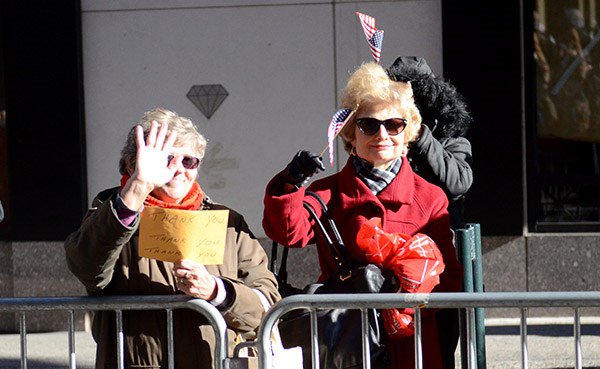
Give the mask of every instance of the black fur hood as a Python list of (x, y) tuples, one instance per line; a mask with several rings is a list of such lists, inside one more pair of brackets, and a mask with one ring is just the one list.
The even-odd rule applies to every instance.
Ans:
[(432, 131), (434, 137), (439, 138), (458, 137), (465, 136), (473, 120), (464, 99), (450, 82), (435, 76), (423, 58), (419, 57), (408, 57), (400, 56), (386, 71), (392, 80), (405, 82), (410, 80), (414, 94), (415, 103), (421, 114), (423, 121)]

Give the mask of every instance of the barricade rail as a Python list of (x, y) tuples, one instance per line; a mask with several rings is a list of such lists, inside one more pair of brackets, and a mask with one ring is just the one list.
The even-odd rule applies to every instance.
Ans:
[[(414, 308), (415, 344), (415, 368), (423, 369), (423, 360), (421, 328), (421, 310), (428, 308), (465, 308), (468, 328), (466, 333), (468, 345), (467, 356), (467, 368), (472, 369), (477, 368), (475, 349), (475, 308), (521, 308), (521, 357), (523, 369), (528, 368), (527, 331), (527, 309), (535, 307), (569, 307), (574, 308), (575, 368), (582, 369), (580, 307), (600, 307), (600, 292), (487, 292), (485, 293), (442, 293), (420, 294), (359, 294), (345, 295), (341, 294), (321, 295), (297, 295), (286, 298), (274, 305), (266, 314), (259, 328), (256, 344), (260, 369), (272, 369), (272, 359), (270, 345), (270, 335), (275, 324), (285, 314), (296, 309), (308, 309), (311, 314), (311, 336), (316, 338), (317, 321), (316, 310), (321, 309), (339, 308), (358, 309), (362, 311), (363, 343), (363, 358), (368, 357), (369, 343), (365, 334), (367, 327), (367, 309), (374, 308), (380, 309), (391, 308)], [(312, 361), (313, 369), (319, 369), (317, 342), (312, 339)], [(364, 360), (364, 369), (371, 369), (370, 360)]]
[(68, 321), (69, 369), (76, 369), (76, 360), (74, 340), (74, 311), (90, 311), (111, 310), (116, 312), (116, 337), (119, 369), (124, 369), (124, 343), (122, 310), (165, 310), (167, 315), (168, 359), (168, 369), (174, 369), (173, 310), (183, 308), (195, 310), (205, 316), (215, 332), (216, 344), (214, 355), (215, 361), (215, 369), (222, 369), (227, 353), (226, 324), (222, 315), (214, 306), (205, 301), (182, 296), (168, 295), (170, 296), (120, 296), (74, 297), (24, 298), (0, 298), (0, 312), (7, 312), (20, 313), (20, 327), (21, 369), (27, 369), (26, 311), (68, 311)]
[[(527, 332), (527, 309), (537, 307), (569, 307), (574, 309), (575, 368), (582, 369), (580, 307), (600, 307), (600, 292), (488, 292), (481, 293), (384, 294), (320, 295), (298, 295), (285, 298), (273, 306), (266, 314), (259, 328), (256, 342), (251, 344), (257, 348), (259, 369), (272, 369), (271, 344), (271, 332), (278, 319), (288, 312), (297, 309), (308, 309), (311, 313), (311, 325), (313, 352), (312, 364), (314, 369), (319, 369), (317, 344), (315, 332), (317, 328), (316, 313), (317, 309), (341, 308), (362, 310), (363, 333), (367, 328), (367, 309), (402, 308), (415, 308), (415, 368), (423, 369), (423, 361), (421, 325), (421, 310), (431, 308), (462, 308), (466, 309), (468, 350), (466, 360), (468, 369), (477, 368), (475, 345), (475, 308), (520, 308), (521, 314), (520, 326), (522, 368), (528, 368)], [(183, 308), (192, 309), (204, 315), (214, 329), (217, 338), (214, 356), (216, 369), (224, 369), (228, 367), (226, 331), (226, 324), (220, 312), (208, 302), (183, 296), (104, 296), (98, 297), (7, 298), (0, 298), (0, 312), (20, 313), (21, 368), (27, 369), (26, 312), (37, 311), (68, 311), (69, 368), (76, 369), (76, 360), (74, 340), (74, 311), (85, 311), (111, 310), (116, 312), (116, 336), (119, 368), (124, 368), (124, 345), (122, 310), (165, 310), (167, 315), (168, 355), (168, 368), (174, 369), (173, 319), (171, 310)], [(369, 344), (366, 337), (363, 341), (363, 357), (368, 357)], [(370, 360), (364, 360), (364, 368), (370, 369)]]

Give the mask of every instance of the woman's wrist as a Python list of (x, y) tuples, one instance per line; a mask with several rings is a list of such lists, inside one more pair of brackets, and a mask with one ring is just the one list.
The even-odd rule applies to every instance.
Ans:
[(118, 218), (122, 224), (129, 227), (133, 224), (138, 217), (140, 212), (143, 208), (138, 211), (130, 209), (123, 201), (119, 193), (117, 193), (113, 200), (114, 207)]
[(125, 206), (130, 209), (134, 211), (142, 211), (144, 201), (151, 192), (153, 190), (154, 186), (145, 182), (140, 181), (133, 178), (130, 178), (120, 192), (120, 196)]

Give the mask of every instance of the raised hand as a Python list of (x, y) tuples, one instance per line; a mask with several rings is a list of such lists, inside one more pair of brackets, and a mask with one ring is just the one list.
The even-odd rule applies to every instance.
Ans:
[(310, 177), (319, 172), (325, 170), (322, 160), (317, 154), (303, 150), (298, 152), (287, 166), (283, 172), (283, 176), (286, 183), (297, 186), (302, 186)]
[(164, 123), (159, 127), (159, 123), (153, 121), (147, 138), (145, 140), (142, 126), (136, 126), (136, 139), (137, 153), (135, 169), (120, 193), (123, 202), (129, 209), (138, 211), (142, 208), (144, 200), (154, 189), (163, 185), (170, 181), (174, 176), (178, 163), (176, 159), (169, 162), (169, 156), (176, 139), (176, 132), (168, 132), (168, 124)]
[(153, 121), (147, 139), (144, 140), (143, 130), (141, 126), (136, 126), (136, 138), (137, 150), (136, 167), (134, 172), (131, 177), (136, 180), (152, 185), (153, 188), (161, 186), (168, 182), (172, 179), (177, 167), (176, 161), (169, 162), (168, 157), (175, 141), (176, 137), (176, 132), (172, 132), (168, 134), (168, 123), (160, 125), (155, 121)]

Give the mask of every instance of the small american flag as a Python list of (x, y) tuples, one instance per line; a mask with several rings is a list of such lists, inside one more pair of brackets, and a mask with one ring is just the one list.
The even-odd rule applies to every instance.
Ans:
[(376, 27), (376, 22), (375, 18), (365, 14), (359, 12), (355, 12), (359, 18), (365, 35), (369, 45), (371, 53), (375, 62), (379, 63), (380, 61), (382, 45), (383, 37), (383, 30), (378, 30)]
[(383, 35), (384, 31), (382, 30), (377, 30), (373, 35), (368, 41), (370, 48), (371, 53), (376, 63), (380, 63), (381, 51), (382, 47)]
[(334, 145), (334, 140), (337, 135), (352, 115), (353, 111), (352, 109), (339, 109), (333, 116), (328, 128), (328, 141), (329, 153), (330, 165), (333, 166), (334, 154), (333, 155)]
[(376, 19), (368, 15), (360, 13), (361, 12), (355, 12), (355, 13), (359, 18), (364, 32), (367, 40), (370, 40), (375, 32), (377, 31), (376, 26)]

